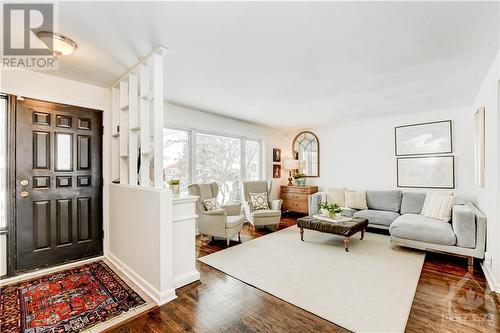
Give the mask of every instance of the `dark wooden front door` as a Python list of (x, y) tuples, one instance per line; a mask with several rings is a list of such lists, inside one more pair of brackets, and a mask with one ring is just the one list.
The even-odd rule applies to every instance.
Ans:
[(95, 110), (27, 99), (17, 101), (16, 110), (16, 156), (15, 160), (16, 202), (16, 271), (32, 269), (87, 257), (102, 253), (102, 113)]

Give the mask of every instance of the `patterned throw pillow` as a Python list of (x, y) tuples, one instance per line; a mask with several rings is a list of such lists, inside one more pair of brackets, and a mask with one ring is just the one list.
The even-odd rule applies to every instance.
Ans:
[(203, 200), (204, 205), (207, 211), (213, 211), (221, 208), (216, 198), (213, 198), (209, 199)]
[(264, 193), (249, 193), (250, 197), (254, 210), (267, 210), (269, 209), (268, 200), (268, 196), (267, 192), (262, 192)]

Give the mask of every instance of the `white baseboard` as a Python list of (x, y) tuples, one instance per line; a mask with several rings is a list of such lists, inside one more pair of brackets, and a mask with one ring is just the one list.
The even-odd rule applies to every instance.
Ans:
[(176, 277), (174, 279), (173, 285), (175, 289), (179, 288), (196, 281), (200, 280), (200, 273), (196, 270), (189, 272)]
[(145, 280), (138, 274), (110, 252), (108, 251), (106, 258), (111, 261), (111, 263), (130, 279), (130, 280), (140, 288), (159, 305), (162, 305), (176, 298), (175, 289), (171, 289), (164, 292), (161, 292)]
[(161, 294), (157, 303), (160, 306), (169, 302), (177, 298), (177, 297), (175, 293), (175, 289), (171, 289), (167, 291), (162, 293)]
[(488, 285), (491, 290), (497, 292), (495, 293), (500, 293), (500, 285), (497, 281), (493, 272), (491, 269), (491, 266), (486, 265), (485, 262), (481, 262), (481, 267), (483, 271)]

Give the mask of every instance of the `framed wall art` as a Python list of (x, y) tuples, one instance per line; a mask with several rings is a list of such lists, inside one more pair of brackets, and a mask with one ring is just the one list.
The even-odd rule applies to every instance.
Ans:
[(485, 181), (485, 108), (481, 107), (476, 111), (475, 116), (475, 180), (475, 184), (481, 187), (484, 187)]
[(274, 164), (273, 167), (273, 178), (281, 178), (281, 165), (277, 164)]
[(454, 160), (454, 156), (428, 156), (424, 157), (405, 157), (397, 158), (397, 187), (423, 188), (450, 189), (455, 189)]
[(408, 125), (395, 127), (395, 150), (396, 156), (424, 155), (431, 154), (447, 154), (453, 152), (452, 141), (452, 122), (450, 119), (445, 121), (441, 121)]
[(281, 149), (277, 148), (273, 148), (273, 162), (281, 162)]

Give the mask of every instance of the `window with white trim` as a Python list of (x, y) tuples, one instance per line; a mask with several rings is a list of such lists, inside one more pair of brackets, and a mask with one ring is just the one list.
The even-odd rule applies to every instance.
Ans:
[(186, 191), (189, 183), (205, 183), (214, 181), (219, 184), (219, 199), (222, 203), (237, 202), (241, 201), (240, 185), (242, 180), (257, 180), (262, 179), (262, 141), (256, 139), (227, 135), (220, 133), (211, 133), (194, 129), (187, 129), (168, 127), (164, 129), (164, 168), (167, 181), (174, 178), (181, 179), (181, 190)]
[(164, 129), (163, 140), (163, 161), (164, 173), (167, 181), (173, 179), (179, 179), (181, 182), (181, 189), (186, 189), (190, 181), (190, 132), (185, 130), (173, 129)]

